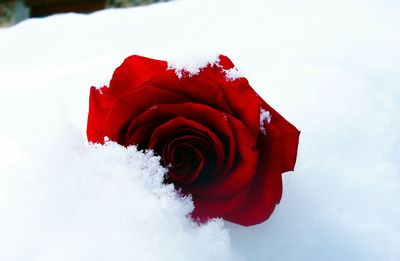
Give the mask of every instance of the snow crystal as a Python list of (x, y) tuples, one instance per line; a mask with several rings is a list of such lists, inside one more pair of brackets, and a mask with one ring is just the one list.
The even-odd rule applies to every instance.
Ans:
[(176, 75), (180, 78), (184, 76), (188, 76), (190, 77), (198, 74), (201, 70), (203, 68), (209, 65), (216, 65), (219, 61), (218, 54), (214, 53), (213, 54), (207, 53), (200, 53), (196, 55), (188, 55), (173, 59), (170, 61), (168, 61), (168, 69), (175, 70)]
[(174, 70), (179, 79), (185, 76), (191, 77), (200, 73), (201, 69), (209, 65), (212, 66), (216, 66), (220, 68), (225, 74), (226, 79), (230, 81), (243, 77), (243, 73), (235, 67), (225, 71), (219, 63), (218, 54), (201, 53), (203, 54), (191, 55), (186, 56), (188, 57), (182, 57), (174, 59), (168, 62), (168, 69)]
[(271, 122), (272, 117), (269, 111), (264, 110), (266, 109), (260, 108), (260, 130), (265, 136), (266, 134), (266, 130), (264, 126), (265, 122), (266, 120), (268, 124)]
[(240, 71), (235, 67), (233, 68), (232, 68), (228, 70), (224, 70), (224, 71), (226, 75), (226, 79), (230, 81), (232, 81), (243, 77), (243, 73)]
[[(244, 1), (220, 0), (189, 0), (129, 9), (104, 11), (89, 15), (68, 14), (28, 20), (14, 27), (0, 30), (0, 260), (14, 261), (25, 260), (230, 260), (242, 257), (246, 260), (313, 260), (400, 261), (400, 174), (400, 122), (398, 118), (400, 94), (400, 58), (400, 36), (396, 33), (400, 27), (400, 2), (395, 0), (367, 1), (289, 1), (254, 0)], [(165, 170), (158, 165), (156, 157), (110, 143), (105, 146), (87, 145), (85, 134), (90, 86), (107, 86), (115, 68), (128, 56), (134, 54), (175, 62), (170, 64), (174, 68), (185, 68), (192, 73), (217, 60), (214, 54), (225, 54), (244, 71), (252, 87), (286, 118), (302, 131), (295, 173), (284, 174), (284, 191), (282, 200), (269, 220), (254, 227), (242, 227), (217, 219), (201, 227), (186, 217), (193, 207), (190, 198), (180, 198), (172, 188), (160, 183)]]

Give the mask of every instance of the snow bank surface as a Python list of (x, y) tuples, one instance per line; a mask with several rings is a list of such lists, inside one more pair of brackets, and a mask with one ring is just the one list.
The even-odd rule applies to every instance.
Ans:
[[(97, 260), (380, 260), (400, 260), (400, 123), (399, 118), (400, 104), (400, 4), (397, 0), (287, 1), (182, 0), (174, 2), (123, 10), (108, 10), (89, 15), (70, 14), (30, 20), (0, 32), (0, 260)], [(141, 154), (133, 148), (126, 149), (111, 143), (104, 147), (90, 146), (86, 143), (85, 134), (89, 87), (108, 84), (114, 69), (127, 55), (136, 54), (170, 61), (182, 69), (194, 63), (193, 71), (220, 53), (228, 55), (260, 95), (302, 131), (296, 172), (285, 174), (283, 198), (272, 217), (259, 226), (244, 228), (218, 219), (200, 227), (185, 217), (193, 209), (190, 199), (179, 198), (170, 186), (161, 185), (163, 171), (154, 156)]]

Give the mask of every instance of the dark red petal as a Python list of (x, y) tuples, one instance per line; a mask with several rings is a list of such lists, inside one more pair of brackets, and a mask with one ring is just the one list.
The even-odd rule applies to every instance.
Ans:
[(223, 87), (225, 99), (226, 99), (229, 106), (232, 110), (235, 117), (239, 119), (245, 125), (250, 129), (255, 138), (257, 137), (259, 132), (259, 117), (260, 111), (259, 107), (260, 103), (260, 98), (250, 86), (248, 82), (245, 78), (241, 78), (231, 81), (221, 81)]
[(184, 95), (190, 98), (193, 102), (204, 104), (214, 108), (220, 110), (230, 113), (230, 109), (227, 105), (220, 87), (217, 83), (211, 81), (207, 78), (202, 76), (202, 73), (189, 77), (184, 77), (180, 79), (177, 77), (175, 71), (171, 70), (167, 70), (153, 78), (148, 83), (160, 89), (166, 90)]
[[(270, 106), (266, 102), (262, 101), (261, 107), (267, 111), (271, 114), (271, 121), (268, 125), (272, 126), (279, 131), (282, 135), (282, 163), (283, 167), (282, 168), (282, 172), (291, 171), (293, 170), (296, 162), (298, 145), (300, 132), (296, 127), (289, 122)], [(268, 135), (268, 129), (267, 131), (267, 137)]]
[(104, 122), (108, 114), (118, 97), (131, 90), (140, 87), (145, 82), (159, 73), (167, 69), (167, 64), (165, 61), (161, 61), (135, 55), (133, 55), (125, 59), (123, 63), (116, 69), (110, 82), (110, 86), (109, 88), (105, 86), (99, 89), (92, 87), (90, 91), (89, 109), (87, 131), (87, 136), (89, 141), (93, 142), (104, 143), (104, 128), (107, 128)]
[(232, 114), (247, 126), (251, 131), (255, 138), (258, 136), (259, 128), (259, 113), (260, 99), (256, 92), (254, 91), (245, 78), (228, 79), (226, 75), (226, 70), (233, 69), (234, 67), (233, 63), (225, 56), (220, 55), (219, 65), (210, 64), (200, 72), (200, 76), (207, 78), (214, 83), (218, 84), (222, 91), (224, 99)]
[(199, 186), (189, 190), (193, 195), (197, 195), (205, 197), (217, 197), (226, 196), (234, 194), (247, 185), (253, 178), (256, 173), (257, 163), (260, 155), (256, 149), (256, 141), (248, 128), (245, 126), (238, 120), (230, 115), (227, 115), (228, 121), (234, 134), (237, 158), (234, 166), (227, 176), (218, 176), (212, 183), (205, 186)]
[(213, 197), (209, 198), (205, 197), (193, 197), (193, 200), (195, 208), (191, 214), (194, 219), (198, 219), (203, 223), (211, 218), (224, 217), (224, 215), (242, 206), (247, 197), (248, 192), (243, 188), (241, 191), (232, 195), (225, 197)]
[[(126, 133), (125, 139), (126, 143), (126, 145), (138, 145), (142, 146), (146, 149), (148, 147), (148, 143), (151, 136), (155, 129), (169, 120), (171, 119), (169, 118), (154, 118), (149, 121), (146, 121), (142, 123), (138, 123), (137, 121), (133, 120), (130, 124)], [(147, 111), (146, 112), (142, 114), (142, 115), (146, 113)], [(151, 108), (148, 110), (152, 110)], [(140, 117), (139, 115), (137, 118)]]
[[(149, 141), (148, 148), (153, 149), (161, 143), (163, 142), (167, 142), (163, 147), (169, 147), (170, 143), (179, 141), (184, 142), (196, 142), (205, 143), (212, 142), (211, 147), (213, 145), (214, 155), (207, 155), (210, 156), (214, 156), (216, 163), (215, 169), (220, 171), (225, 157), (224, 149), (223, 145), (219, 139), (211, 130), (206, 127), (195, 121), (186, 119), (180, 116), (167, 121), (163, 124), (154, 130)], [(182, 130), (185, 134), (182, 136), (177, 136)], [(163, 155), (163, 159), (169, 158), (169, 155)], [(208, 146), (208, 144), (200, 144), (205, 146)], [(165, 164), (169, 164), (171, 162), (164, 162)], [(190, 130), (191, 134), (187, 134)], [(207, 137), (203, 137), (206, 133)], [(199, 132), (203, 132), (204, 134), (198, 133)], [(194, 129), (192, 131), (188, 128)], [(199, 145), (198, 148), (203, 147)], [(210, 175), (213, 173), (206, 173)]]
[(196, 141), (201, 135), (204, 139), (205, 133), (209, 139), (212, 143), (213, 147), (218, 154), (224, 154), (223, 145), (219, 139), (210, 129), (199, 123), (195, 121), (187, 119), (181, 116), (172, 119), (166, 122), (159, 126), (151, 133), (151, 137), (149, 141), (148, 147), (153, 149), (159, 141), (163, 139), (168, 139), (169, 137), (178, 136), (174, 140), (181, 140), (184, 138), (188, 139), (188, 137), (183, 136), (179, 136), (176, 135), (180, 130), (189, 131), (191, 127), (193, 129), (192, 134), (197, 134), (198, 136), (193, 137)]
[(112, 108), (104, 122), (104, 134), (110, 138), (110, 140), (116, 141), (125, 146), (125, 139), (126, 129), (130, 121), (148, 109), (158, 104), (169, 104), (186, 102), (187, 98), (178, 94), (145, 85), (127, 93), (116, 100), (114, 107)]
[(109, 86), (110, 90), (110, 94), (116, 97), (116, 98), (125, 93), (139, 87), (147, 81), (167, 69), (167, 62), (148, 58), (136, 55), (134, 55), (125, 59), (123, 63), (115, 70)]
[(266, 220), (272, 213), (277, 203), (279, 203), (282, 193), (282, 180), (283, 142), (282, 134), (274, 128), (272, 126), (268, 131), (268, 136), (260, 136), (259, 145), (262, 148), (260, 152), (260, 157), (257, 174), (253, 182), (249, 184), (249, 190), (246, 200), (242, 207), (227, 214), (223, 218), (229, 221), (247, 226), (260, 223)]

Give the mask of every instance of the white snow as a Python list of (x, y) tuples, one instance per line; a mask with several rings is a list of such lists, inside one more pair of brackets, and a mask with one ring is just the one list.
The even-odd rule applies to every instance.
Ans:
[(218, 65), (219, 60), (218, 53), (213, 53), (205, 53), (183, 54), (177, 54), (177, 56), (168, 62), (168, 69), (174, 70), (178, 78), (182, 78), (186, 72), (188, 75), (186, 76), (190, 77), (196, 75), (200, 72), (202, 68), (206, 67), (208, 65)]
[(260, 108), (260, 130), (262, 134), (266, 135), (265, 122), (265, 121), (269, 124), (271, 122), (272, 116), (269, 111), (264, 110), (266, 109)]
[(224, 71), (226, 75), (226, 79), (230, 81), (244, 77), (243, 72), (239, 70), (235, 67), (227, 70), (224, 70)]
[[(232, 260), (236, 259), (249, 260), (400, 260), (400, 123), (399, 119), (400, 81), (400, 3), (396, 0), (279, 1), (263, 0), (240, 1), (232, 0), (183, 0), (132, 9), (102, 11), (91, 15), (66, 14), (42, 19), (32, 19), (0, 32), (0, 260)], [(108, 84), (114, 69), (129, 55), (136, 54), (174, 62), (184, 68), (193, 64), (193, 73), (218, 53), (228, 55), (261, 97), (302, 131), (296, 172), (284, 174), (284, 195), (272, 217), (265, 223), (252, 227), (241, 227), (218, 219), (200, 227), (185, 217), (193, 207), (190, 199), (179, 198), (172, 188), (161, 184), (161, 178), (164, 172), (156, 163), (155, 158), (111, 143), (104, 147), (87, 145), (85, 135), (89, 87)]]
[(225, 74), (225, 76), (228, 81), (232, 81), (239, 78), (244, 77), (243, 72), (239, 70), (235, 67), (227, 70), (223, 69), (219, 62), (220, 62), (218, 53), (214, 53), (206, 51), (194, 54), (189, 54), (179, 55), (171, 61), (168, 61), (168, 69), (174, 70), (179, 79), (186, 75), (189, 77), (199, 74), (202, 69), (209, 65), (219, 67)]
[[(190, 199), (179, 197), (172, 186), (162, 185), (162, 178), (166, 171), (159, 164), (159, 158), (138, 152), (133, 146), (127, 149), (116, 144), (109, 143), (105, 146), (94, 145), (88, 146), (81, 142), (70, 143), (71, 139), (57, 139), (51, 144), (44, 144), (41, 151), (34, 147), (12, 144), (7, 149), (11, 151), (18, 149), (25, 151), (14, 159), (17, 164), (3, 174), (0, 188), (2, 192), (0, 227), (0, 260), (174, 260), (201, 260), (205, 258), (220, 258), (224, 260), (230, 260), (229, 236), (221, 221), (216, 220), (200, 227), (185, 217), (194, 208)], [(203, 249), (200, 257), (193, 257), (194, 252), (200, 254), (199, 248)]]

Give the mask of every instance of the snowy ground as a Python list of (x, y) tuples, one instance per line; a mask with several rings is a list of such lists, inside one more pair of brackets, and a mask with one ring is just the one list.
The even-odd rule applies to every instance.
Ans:
[[(174, 2), (130, 9), (102, 11), (88, 16), (72, 14), (29, 20), (11, 28), (0, 31), (0, 260), (90, 260), (361, 260), (400, 260), (400, 19), (400, 2), (395, 0), (289, 1), (182, 0)], [(285, 174), (283, 199), (272, 217), (263, 224), (248, 229), (218, 219), (200, 227), (184, 217), (193, 208), (190, 199), (179, 199), (172, 188), (161, 185), (162, 169), (155, 158), (112, 144), (105, 147), (91, 147), (86, 143), (85, 134), (89, 87), (107, 83), (114, 69), (128, 55), (135, 54), (182, 63), (216, 53), (227, 54), (264, 98), (302, 131), (296, 172)]]

